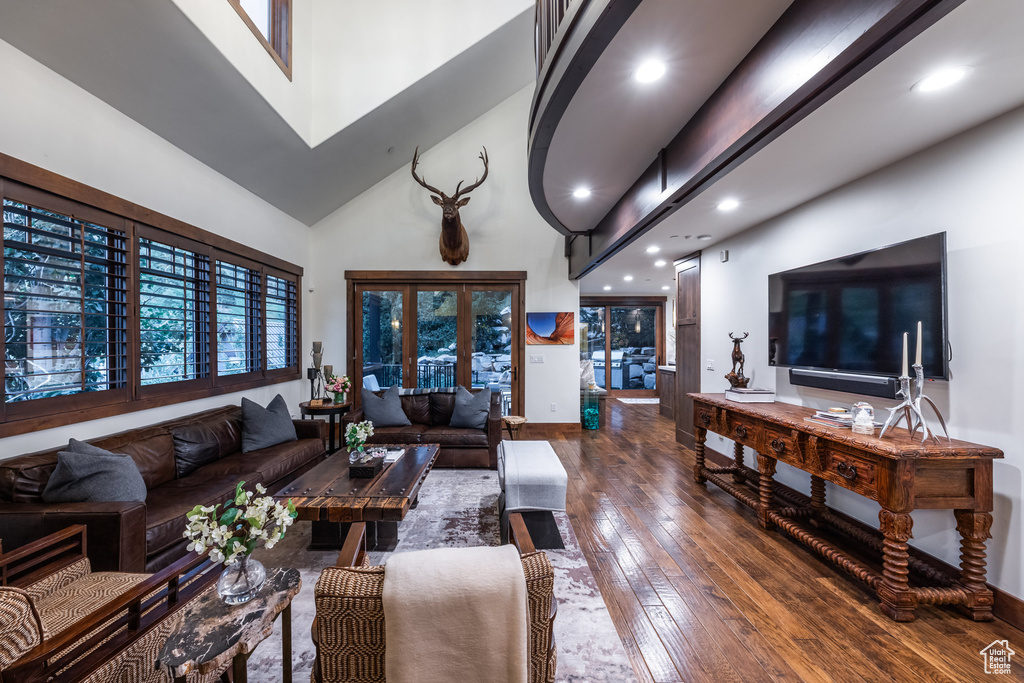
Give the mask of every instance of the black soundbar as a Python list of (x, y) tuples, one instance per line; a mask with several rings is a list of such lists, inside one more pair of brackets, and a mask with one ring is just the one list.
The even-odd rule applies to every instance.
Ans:
[(899, 387), (897, 378), (872, 375), (864, 375), (842, 372), (835, 372), (790, 368), (789, 375), (790, 385), (805, 386), (890, 399), (896, 398), (896, 393)]

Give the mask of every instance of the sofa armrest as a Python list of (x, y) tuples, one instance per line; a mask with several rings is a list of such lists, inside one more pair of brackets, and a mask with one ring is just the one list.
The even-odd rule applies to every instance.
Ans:
[(87, 555), (94, 571), (146, 572), (146, 507), (143, 502), (128, 502), (63, 503), (59, 504), (31, 503), (17, 503), (0, 506), (0, 535), (6, 547), (12, 548), (26, 544), (73, 525), (80, 524), (86, 527)]
[(314, 438), (319, 439), (324, 443), (326, 448), (328, 433), (328, 423), (324, 420), (306, 419), (293, 420), (298, 440), (299, 439), (310, 439)]
[(492, 392), (491, 397), (490, 409), (487, 421), (488, 449), (489, 469), (497, 469), (497, 448), (501, 441), (502, 427), (501, 413), (502, 401), (502, 397), (500, 392)]
[(358, 408), (349, 412), (342, 417), (341, 428), (341, 438), (343, 442), (347, 425), (364, 421), (364, 412), (362, 408)]

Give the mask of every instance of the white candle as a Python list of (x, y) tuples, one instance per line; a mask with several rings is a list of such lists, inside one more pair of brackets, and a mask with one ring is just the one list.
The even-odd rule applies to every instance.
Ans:
[(920, 320), (917, 325), (917, 337), (916, 356), (915, 365), (922, 365), (922, 323)]
[(901, 376), (905, 377), (909, 376), (908, 367), (908, 334), (906, 331), (903, 336), (903, 344), (902, 367), (902, 371)]

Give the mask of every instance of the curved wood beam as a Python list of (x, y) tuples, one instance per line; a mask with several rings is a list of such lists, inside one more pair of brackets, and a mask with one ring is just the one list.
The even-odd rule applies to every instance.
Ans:
[[(593, 230), (586, 233), (587, 239), (567, 239), (570, 277), (577, 279), (587, 274), (776, 138), (964, 1), (960, 0), (796, 0)], [(538, 94), (530, 143), (529, 183), (535, 205), (546, 220), (566, 235), (574, 235), (556, 220), (547, 206), (542, 185), (547, 146), (571, 97), (599, 56), (596, 45), (609, 43), (614, 32), (598, 35), (592, 40), (571, 36), (553, 66), (564, 69), (552, 72)], [(814, 65), (806, 74), (793, 74), (793, 64)], [(577, 58), (587, 69), (575, 68)], [(568, 81), (563, 90), (559, 77)]]
[(549, 49), (545, 63), (541, 65), (531, 109), (528, 150), (528, 175), (530, 192), (536, 208), (543, 218), (558, 231), (568, 236), (579, 235), (562, 224), (549, 208), (543, 186), (543, 175), (551, 139), (569, 104), (597, 60), (642, 0), (582, 0), (572, 6), (563, 21), (563, 27)]

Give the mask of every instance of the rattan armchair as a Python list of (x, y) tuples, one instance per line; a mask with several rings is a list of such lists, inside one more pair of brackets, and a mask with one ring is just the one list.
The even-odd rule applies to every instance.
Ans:
[(93, 572), (86, 551), (86, 527), (78, 524), (6, 553), (0, 548), (0, 660), (0, 680), (4, 683), (68, 682), (83, 683), (169, 683), (170, 675), (154, 666), (176, 612), (191, 598), (211, 588), (220, 572), (205, 556), (189, 555), (154, 575), (117, 572)]
[[(370, 566), (366, 560), (364, 524), (352, 524), (336, 566), (323, 569), (315, 588), (316, 617), (313, 624), (313, 639), (316, 646), (316, 656), (311, 683), (385, 683), (385, 630), (382, 597), (385, 567)], [(526, 579), (530, 628), (529, 637), (530, 683), (553, 683), (557, 659), (553, 631), (553, 626), (557, 605), (553, 592), (553, 568), (546, 554), (535, 550), (521, 515), (514, 513), (510, 516), (510, 538), (519, 550)]]

